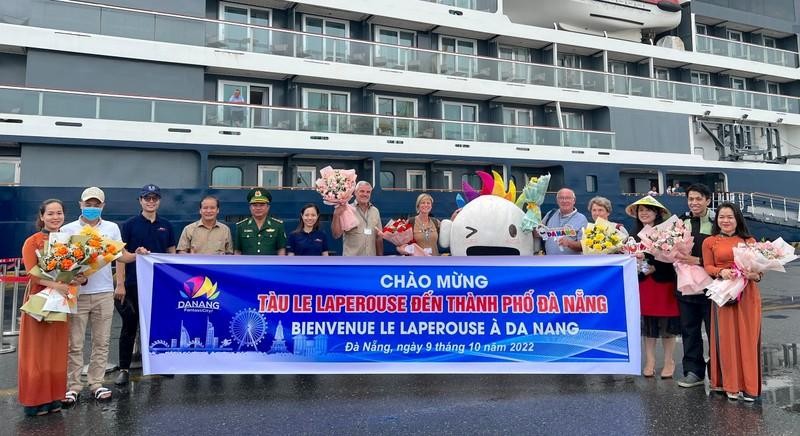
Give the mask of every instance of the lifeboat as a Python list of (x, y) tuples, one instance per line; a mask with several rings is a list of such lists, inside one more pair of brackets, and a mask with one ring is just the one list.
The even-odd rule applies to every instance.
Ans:
[(543, 27), (555, 27), (566, 30), (637, 40), (641, 39), (641, 31), (647, 31), (658, 33), (672, 29), (680, 25), (682, 5), (690, 0), (504, 0), (503, 12), (512, 22)]

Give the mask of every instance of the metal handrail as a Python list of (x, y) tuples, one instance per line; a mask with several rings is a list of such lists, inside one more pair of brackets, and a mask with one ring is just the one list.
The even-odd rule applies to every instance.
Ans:
[(739, 41), (731, 40), (719, 37), (708, 35), (698, 34), (695, 36), (699, 37), (716, 40), (723, 42), (742, 45), (748, 46), (760, 49), (764, 49), (783, 52), (790, 54), (798, 55), (799, 53), (794, 51), (782, 49), (761, 45)]
[[(57, 112), (51, 115), (87, 119), (109, 119), (117, 121), (152, 122), (239, 128), (264, 128), (269, 129), (409, 138), (489, 142), (526, 145), (569, 146), (588, 148), (615, 149), (614, 132), (608, 132), (532, 126), (524, 126), (423, 118), (404, 117), (348, 112), (190, 100), (174, 98), (155, 97), (10, 86), (0, 86), (0, 94), (7, 94), (0, 98), (0, 111), (15, 116), (23, 115), (50, 116), (47, 96), (66, 98), (73, 96), (84, 100), (71, 102), (72, 113)], [(113, 112), (115, 100), (127, 102), (139, 101), (145, 104), (128, 112)], [(234, 134), (228, 129), (220, 134)], [(113, 111), (104, 114), (103, 107)], [(163, 116), (172, 113), (178, 116)]]
[(547, 130), (557, 132), (588, 133), (592, 134), (615, 135), (613, 132), (594, 130), (562, 128), (546, 126), (531, 126), (459, 121), (454, 120), (393, 116), (369, 113), (351, 112), (340, 112), (336, 111), (275, 106), (231, 103), (222, 101), (202, 100), (194, 100), (164, 97), (157, 97), (126, 94), (116, 94), (97, 92), (67, 90), (36, 87), (24, 87), (5, 85), (0, 85), (0, 90), (6, 89), (13, 90), (67, 94), (83, 96), (121, 98), (148, 101), (157, 101), (209, 105), (263, 110), (286, 111), (300, 113), (315, 113), (327, 115), (335, 115), (357, 117), (370, 117), (389, 120), (402, 120), (416, 122), (459, 124), (469, 126), (479, 126), (500, 128)]
[[(421, 53), (443, 59), (466, 59), (468, 71), (441, 72), (438, 68), (432, 73), (447, 76), (457, 73), (465, 74), (470, 77), (505, 82), (517, 80), (516, 75), (506, 80), (499, 78), (485, 77), (480, 68), (473, 68), (471, 62), (490, 62), (499, 65), (506, 64), (529, 68), (538, 68), (554, 75), (543, 81), (531, 80), (534, 85), (571, 88), (568, 84), (559, 83), (563, 80), (569, 81), (570, 75), (581, 75), (580, 88), (590, 87), (590, 91), (639, 96), (641, 89), (628, 85), (625, 93), (612, 84), (612, 80), (617, 79), (641, 81), (652, 89), (648, 98), (666, 99), (676, 101), (685, 101), (678, 98), (676, 86), (698, 91), (696, 95), (691, 95), (691, 102), (703, 103), (710, 99), (714, 100), (714, 104), (737, 107), (787, 111), (800, 113), (800, 98), (778, 94), (771, 94), (752, 91), (656, 79), (647, 77), (617, 74), (600, 71), (564, 67), (488, 57), (455, 53), (339, 37), (277, 28), (252, 24), (245, 24), (213, 19), (192, 17), (176, 14), (142, 10), (131, 8), (96, 4), (73, 0), (49, 0), (65, 4), (71, 4), (87, 7), (115, 10), (195, 21), (287, 34), (295, 38), (299, 37), (338, 41), (348, 44), (362, 44), (376, 48), (405, 50), (414, 53)], [(735, 104), (737, 99), (731, 97), (729, 102), (718, 101), (716, 93), (746, 95), (744, 104)], [(597, 87), (597, 83), (583, 82), (582, 74), (598, 75), (605, 81), (604, 85)], [(673, 87), (668, 96), (659, 95), (655, 89), (660, 89), (665, 86)], [(756, 97), (767, 98), (767, 108), (757, 107)], [(777, 103), (782, 107), (776, 108), (770, 107), (774, 98), (786, 100), (785, 104)], [(381, 67), (376, 64), (370, 53), (370, 66)], [(294, 49), (291, 57), (302, 57)], [(342, 60), (342, 62), (362, 65), (355, 61)], [(787, 107), (789, 103), (794, 104), (792, 108)], [(330, 62), (340, 62), (337, 58)], [(243, 50), (248, 53), (253, 50)], [(436, 62), (437, 68), (441, 62)], [(293, 44), (298, 40), (292, 39)]]
[[(723, 193), (715, 193), (713, 200), (715, 209), (720, 201), (730, 201), (738, 204), (740, 208), (743, 212), (747, 211), (749, 206), (750, 213), (754, 214), (758, 207), (763, 207), (773, 211), (782, 211), (782, 217), (784, 221), (790, 221), (790, 211), (793, 215), (796, 208), (797, 214), (796, 220), (800, 223), (800, 199), (771, 194), (756, 192), (747, 193), (745, 192), (727, 192)], [(775, 216), (773, 213), (769, 216)]]

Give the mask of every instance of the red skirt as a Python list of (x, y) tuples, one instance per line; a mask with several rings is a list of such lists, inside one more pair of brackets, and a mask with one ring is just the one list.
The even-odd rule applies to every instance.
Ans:
[(679, 311), (678, 302), (675, 294), (676, 290), (676, 282), (657, 282), (651, 276), (647, 276), (644, 280), (639, 282), (640, 302), (641, 315), (646, 316), (672, 317), (679, 316)]

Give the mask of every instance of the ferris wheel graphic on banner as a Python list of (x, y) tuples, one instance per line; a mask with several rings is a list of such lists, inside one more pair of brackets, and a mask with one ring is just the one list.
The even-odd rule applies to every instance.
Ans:
[(263, 315), (256, 311), (255, 309), (249, 308), (237, 312), (234, 316), (230, 323), (230, 331), (233, 338), (239, 345), (236, 351), (240, 351), (244, 347), (251, 347), (257, 351), (257, 346), (266, 335), (267, 327), (267, 322)]

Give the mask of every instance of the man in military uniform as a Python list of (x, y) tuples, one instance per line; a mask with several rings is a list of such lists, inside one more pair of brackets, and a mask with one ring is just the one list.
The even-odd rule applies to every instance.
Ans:
[(285, 250), (287, 239), (282, 221), (278, 219), (268, 216), (270, 204), (272, 198), (270, 193), (262, 188), (254, 188), (249, 191), (247, 197), (250, 207), (251, 217), (236, 223), (235, 253), (249, 255), (285, 255)]

